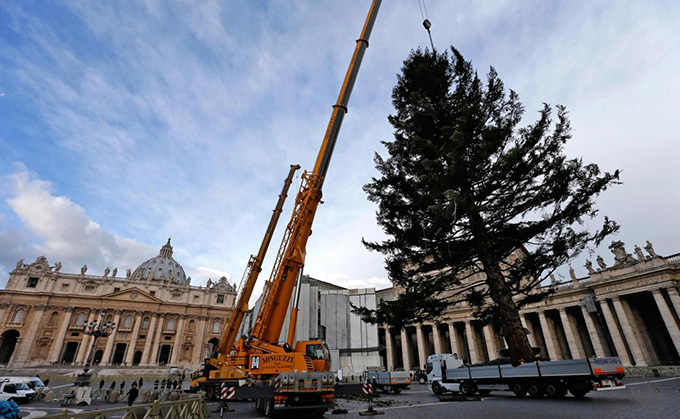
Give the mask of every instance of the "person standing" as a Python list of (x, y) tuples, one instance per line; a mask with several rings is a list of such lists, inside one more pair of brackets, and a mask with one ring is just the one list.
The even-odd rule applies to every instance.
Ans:
[(122, 392), (125, 386), (126, 383), (127, 382), (123, 381), (120, 386), (120, 388), (121, 392)]
[(137, 388), (137, 384), (133, 382), (130, 389), (127, 394), (128, 398), (128, 406), (132, 406), (135, 400), (139, 395), (139, 391)]
[(110, 388), (110, 390), (114, 390), (116, 385), (116, 381), (114, 380), (111, 385)]
[(141, 388), (143, 385), (143, 377), (140, 377), (138, 383), (139, 388)]

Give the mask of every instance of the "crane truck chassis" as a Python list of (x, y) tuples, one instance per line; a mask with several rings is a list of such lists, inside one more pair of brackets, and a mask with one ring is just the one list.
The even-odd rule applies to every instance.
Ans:
[(436, 354), (428, 356), (428, 388), (438, 395), (447, 392), (459, 392), (467, 396), (478, 394), (485, 396), (492, 391), (511, 391), (518, 397), (530, 396), (536, 398), (546, 395), (552, 398), (566, 397), (567, 391), (576, 397), (582, 397), (592, 390), (600, 391), (621, 389), (625, 388), (623, 381), (625, 370), (618, 357), (577, 359), (556, 361), (537, 361), (523, 364), (516, 367), (506, 364), (476, 366), (464, 365), (463, 361), (451, 354)]

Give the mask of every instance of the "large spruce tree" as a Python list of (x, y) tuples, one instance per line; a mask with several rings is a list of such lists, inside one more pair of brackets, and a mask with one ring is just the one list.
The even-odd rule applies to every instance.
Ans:
[(512, 365), (535, 358), (517, 312), (522, 305), (536, 301), (546, 295), (536, 288), (553, 270), (576, 256), (590, 244), (598, 245), (604, 237), (617, 230), (619, 225), (605, 217), (602, 227), (593, 233), (583, 226), (585, 221), (598, 215), (593, 199), (618, 180), (619, 173), (602, 173), (596, 164), (584, 164), (580, 158), (566, 158), (562, 149), (571, 136), (568, 114), (564, 107), (544, 105), (535, 123), (518, 128), (525, 109), (512, 89), (508, 94), (493, 67), (483, 83), (471, 64), (453, 47), (450, 54), (416, 50), (405, 61), (392, 95), (396, 113), (388, 118), (394, 129), (394, 141), (383, 142), (389, 155), (386, 159), (376, 153), (375, 162), (381, 176), (365, 186), (369, 199), (378, 204), (377, 221), (389, 237), (383, 242), (364, 242), (367, 248), (386, 254), (386, 266), (391, 280), (400, 291), (396, 300), (381, 303), (376, 311), (357, 309), (366, 320), (399, 327), (437, 319), (448, 307), (461, 302), (470, 304), (478, 318), (491, 323), (506, 338)]

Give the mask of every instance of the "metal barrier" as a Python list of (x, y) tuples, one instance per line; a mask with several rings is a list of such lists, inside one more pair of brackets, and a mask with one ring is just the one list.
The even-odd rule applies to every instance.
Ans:
[(209, 419), (209, 413), (202, 393), (197, 396), (173, 401), (162, 402), (158, 400), (152, 403), (136, 405), (129, 407), (122, 407), (106, 409), (84, 411), (77, 413), (72, 413), (65, 409), (60, 414), (44, 416), (41, 419), (76, 419), (80, 418), (95, 419), (108, 419), (110, 414), (118, 417), (121, 412), (125, 412), (121, 419)]

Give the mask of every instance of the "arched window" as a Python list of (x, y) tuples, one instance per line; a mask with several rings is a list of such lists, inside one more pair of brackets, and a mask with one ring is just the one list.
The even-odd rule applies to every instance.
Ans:
[(48, 326), (55, 326), (58, 320), (59, 314), (58, 312), (53, 312), (50, 317), (49, 321), (48, 322)]
[(20, 309), (15, 312), (15, 314), (12, 323), (22, 323), (24, 319), (25, 315), (25, 311), (24, 309)]
[(130, 315), (128, 315), (124, 318), (122, 327), (125, 328), (130, 328), (132, 323), (132, 316)]
[(219, 321), (215, 321), (213, 324), (212, 329), (212, 333), (219, 333), (220, 331), (220, 323)]
[(166, 330), (174, 330), (174, 318), (169, 318), (166, 325)]
[(193, 333), (195, 324), (194, 320), (190, 320), (188, 326), (188, 331)]
[(148, 317), (145, 317), (143, 320), (141, 328), (143, 329), (141, 330), (147, 330), (149, 327), (149, 321), (150, 321)]
[(86, 314), (84, 313), (80, 313), (77, 317), (75, 323), (76, 326), (82, 326), (85, 324), (86, 320)]

